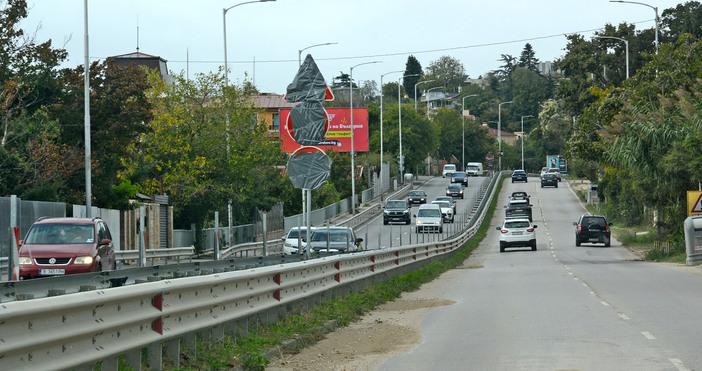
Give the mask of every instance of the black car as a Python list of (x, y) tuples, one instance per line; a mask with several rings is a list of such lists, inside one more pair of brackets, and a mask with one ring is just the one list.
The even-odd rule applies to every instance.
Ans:
[(541, 188), (543, 188), (546, 186), (552, 186), (558, 188), (558, 179), (556, 175), (552, 173), (545, 173), (541, 175)]
[(446, 195), (455, 198), (459, 198), (463, 199), (464, 197), (463, 186), (459, 184), (450, 184), (446, 189)]
[(575, 221), (572, 225), (576, 226), (575, 233), (575, 245), (579, 246), (583, 243), (603, 243), (605, 247), (611, 247), (611, 231), (609, 227), (613, 224), (607, 222), (606, 218), (604, 216), (596, 215), (582, 215), (576, 223)]
[(451, 183), (459, 183), (465, 186), (469, 185), (468, 184), (468, 175), (464, 172), (454, 172), (451, 179)]
[(526, 200), (511, 200), (505, 207), (505, 219), (516, 218), (528, 218), (529, 221), (532, 221), (532, 205)]
[(383, 221), (385, 225), (389, 224), (391, 222), (401, 222), (408, 225), (411, 223), (411, 219), (410, 206), (409, 202), (402, 200), (388, 200), (385, 206), (383, 213)]
[(514, 170), (512, 174), (512, 183), (519, 181), (527, 182), (527, 173), (523, 170)]
[(408, 197), (408, 202), (410, 205), (415, 204), (426, 204), (427, 200), (427, 195), (425, 191), (421, 190), (411, 190)]

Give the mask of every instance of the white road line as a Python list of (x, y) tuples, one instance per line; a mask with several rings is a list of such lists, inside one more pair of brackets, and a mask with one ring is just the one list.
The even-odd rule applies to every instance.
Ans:
[(606, 301), (601, 301), (600, 303), (605, 306), (610, 306), (609, 303), (605, 302)]
[(630, 318), (624, 314), (620, 313), (617, 315), (624, 320), (629, 320)]
[(591, 296), (592, 295), (596, 295), (594, 291), (590, 291)]
[(672, 358), (668, 360), (675, 366), (677, 370), (682, 371), (690, 371), (690, 369), (685, 366), (683, 362), (679, 359), (675, 358)]
[(655, 340), (656, 338), (651, 333), (647, 332), (643, 331), (645, 332), (641, 332), (643, 336), (644, 335), (648, 340)]

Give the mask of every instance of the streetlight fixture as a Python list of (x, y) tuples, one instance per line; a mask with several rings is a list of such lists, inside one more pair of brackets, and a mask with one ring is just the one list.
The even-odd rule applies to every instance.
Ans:
[(594, 38), (609, 39), (614, 39), (625, 42), (625, 47), (626, 73), (626, 77), (628, 80), (629, 76), (629, 45), (628, 40), (619, 37), (609, 36), (594, 36)]
[(355, 206), (356, 202), (355, 195), (355, 170), (354, 155), (355, 157), (354, 148), (354, 130), (353, 107), (353, 69), (359, 66), (369, 64), (379, 63), (382, 61), (372, 61), (358, 64), (350, 67), (349, 83), (350, 95), (350, 107), (351, 115), (350, 113), (351, 139), (351, 174), (352, 196), (352, 215), (355, 215)]
[(508, 102), (503, 102), (498, 104), (498, 154), (499, 158), (498, 165), (498, 169), (501, 173), (502, 167), (501, 168), (502, 159), (501, 138), (501, 106), (504, 104), (510, 104), (514, 102), (512, 101), (506, 101)]
[(226, 12), (235, 7), (247, 4), (263, 2), (275, 1), (277, 0), (257, 0), (255, 1), (249, 1), (237, 4), (232, 6), (228, 8), (223, 8), (223, 18), (224, 52), (224, 58), (225, 80), (225, 86), (228, 86), (228, 77), (227, 56), (227, 43), (226, 38), (227, 34), (226, 29)]
[[(383, 153), (383, 109), (383, 77), (388, 74), (404, 72), (403, 70), (398, 70), (396, 71), (392, 71), (381, 75), (380, 80), (380, 165), (381, 183), (384, 178), (382, 177), (383, 173), (383, 165), (384, 167), (383, 158), (384, 154)], [(383, 199), (383, 192), (381, 192), (381, 202)]]
[[(328, 43), (324, 43), (312, 45), (307, 47), (300, 50), (298, 50), (298, 55), (299, 67), (301, 64), (301, 56), (302, 52), (308, 49), (319, 46), (324, 46), (338, 44), (337, 42), (326, 42)], [(266, 0), (269, 1), (276, 1), (274, 0)]]
[(658, 8), (644, 3), (631, 1), (617, 0), (610, 0), (610, 2), (623, 3), (627, 3), (641, 5), (646, 6), (654, 10), (655, 14), (655, 43), (656, 55), (660, 54), (659, 53), (658, 28), (659, 23)]
[(402, 147), (402, 134), (401, 111), (401, 86), (400, 82), (403, 78), (410, 77), (420, 76), (422, 74), (411, 74), (409, 75), (404, 75), (398, 79), (398, 121), (399, 129), (398, 127), (399, 133), (399, 169), (401, 177), (401, 181), (402, 181), (404, 185), (404, 159)]
[(428, 80), (426, 81), (422, 81), (415, 84), (414, 89), (414, 96), (415, 106), (415, 110), (417, 110), (417, 86), (424, 83), (428, 83), (436, 81), (437, 80)]
[(462, 169), (464, 172), (466, 168), (465, 161), (465, 110), (465, 100), (466, 98), (478, 96), (478, 94), (472, 94), (466, 96), (462, 98), (462, 114), (461, 112), (462, 120)]
[(522, 154), (521, 159), (521, 165), (522, 170), (525, 170), (524, 163), (524, 118), (526, 118), (535, 117), (532, 115), (524, 115), (526, 116), (521, 116), (521, 133), (522, 131), (521, 138), (521, 150)]

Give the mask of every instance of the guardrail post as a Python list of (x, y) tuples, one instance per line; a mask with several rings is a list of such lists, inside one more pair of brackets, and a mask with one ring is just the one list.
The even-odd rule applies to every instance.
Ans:
[(219, 212), (215, 210), (214, 215), (214, 221), (215, 231), (214, 236), (215, 234), (214, 255), (213, 253), (214, 260), (219, 260), (220, 258), (220, 244), (219, 233), (220, 235), (219, 226)]
[(146, 234), (145, 225), (145, 214), (146, 210), (144, 206), (140, 206), (139, 227), (139, 254), (138, 267), (146, 267), (145, 243), (145, 232)]
[(162, 351), (163, 347), (161, 342), (157, 342), (151, 344), (147, 349), (147, 363), (152, 370), (159, 371), (163, 371)]

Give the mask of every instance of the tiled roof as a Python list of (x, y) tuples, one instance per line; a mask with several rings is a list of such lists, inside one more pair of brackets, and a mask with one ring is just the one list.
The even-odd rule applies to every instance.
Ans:
[(142, 58), (149, 59), (161, 59), (165, 61), (167, 61), (166, 60), (158, 56), (151, 55), (139, 52), (136, 52), (132, 53), (124, 54), (120, 55), (110, 57), (112, 58), (119, 58), (138, 59)]
[(260, 95), (256, 95), (250, 96), (253, 100), (255, 107), (259, 108), (268, 109), (286, 108), (290, 108), (294, 107), (297, 103), (290, 103), (285, 100), (283, 95), (277, 94), (262, 94)]
[[(489, 134), (493, 136), (498, 136), (499, 131), (497, 129), (488, 127)], [(517, 136), (516, 134), (502, 130), (501, 132), (501, 136), (503, 137), (508, 136)]]

